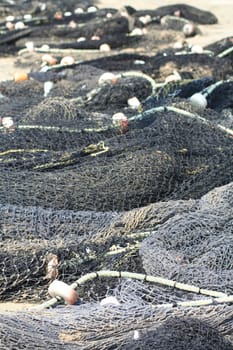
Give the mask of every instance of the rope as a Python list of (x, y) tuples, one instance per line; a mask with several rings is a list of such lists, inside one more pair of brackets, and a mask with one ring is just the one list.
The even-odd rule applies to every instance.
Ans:
[(130, 77), (137, 77), (142, 78), (146, 80), (151, 84), (152, 94), (153, 94), (158, 87), (162, 85), (161, 84), (157, 84), (154, 79), (153, 79), (148, 75), (144, 73), (137, 71), (129, 71), (131, 72), (126, 72), (118, 74), (116, 76), (117, 79), (121, 78)]
[(212, 84), (206, 88), (199, 92), (204, 96), (207, 97), (219, 86), (225, 83), (228, 83), (233, 82), (233, 80), (229, 79), (227, 80), (221, 80), (213, 84)]
[[(227, 128), (220, 124), (215, 124), (208, 120), (202, 117), (195, 113), (195, 114), (173, 106), (161, 106), (146, 110), (146, 111), (128, 118), (128, 121), (131, 122), (142, 120), (151, 117), (152, 113), (171, 111), (178, 114), (201, 121), (203, 123), (208, 125), (212, 127), (214, 126), (223, 131), (233, 137), (233, 129)], [(79, 129), (65, 127), (47, 126), (35, 125), (18, 125), (17, 128), (23, 130), (31, 129), (35, 129), (47, 131), (55, 131), (59, 132), (60, 131), (72, 133), (81, 133), (85, 132), (89, 133), (95, 132), (99, 133), (105, 131), (116, 129), (118, 128), (116, 127), (89, 128)], [(4, 129), (1, 125), (0, 127), (0, 131)]]
[[(44, 53), (63, 54), (71, 54), (90, 53), (101, 53), (101, 51), (96, 49), (70, 49), (72, 48), (67, 49), (49, 48), (34, 48), (34, 51), (40, 53)], [(30, 51), (26, 48), (19, 50), (18, 55), (24, 55), (22, 54), (27, 53)], [(53, 66), (53, 68), (61, 68), (66, 66), (64, 65), (55, 65), (57, 66)], [(78, 61), (79, 62), (74, 62), (74, 64), (72, 64), (72, 66), (80, 62)]]
[(151, 117), (151, 114), (158, 112), (162, 112), (171, 111), (175, 113), (180, 114), (184, 116), (198, 120), (205, 124), (212, 126), (212, 127), (215, 126), (219, 129), (232, 136), (233, 136), (233, 130), (225, 127), (220, 124), (214, 124), (203, 117), (202, 117), (197, 114), (195, 114), (173, 106), (162, 106), (154, 108), (153, 108), (135, 116), (130, 117), (128, 120), (130, 121), (134, 121), (146, 119), (147, 117)]
[(231, 47), (218, 54), (217, 57), (222, 58), (228, 55), (233, 52), (233, 46), (231, 46)]
[[(127, 278), (139, 280), (166, 286), (185, 291), (199, 294), (211, 297), (211, 298), (192, 301), (192, 300), (182, 302), (166, 304), (155, 305), (152, 307), (169, 307), (184, 306), (182, 307), (201, 306), (215, 304), (229, 303), (233, 303), (233, 295), (228, 295), (222, 292), (220, 292), (202, 288), (184, 283), (180, 283), (174, 280), (166, 279), (161, 277), (157, 277), (143, 274), (121, 271), (102, 270), (95, 272), (89, 273), (81, 277), (69, 286), (74, 289), (76, 289), (81, 285), (82, 285), (97, 278)], [(61, 297), (56, 297), (47, 301), (42, 304), (31, 309), (38, 311), (54, 306), (63, 300)]]

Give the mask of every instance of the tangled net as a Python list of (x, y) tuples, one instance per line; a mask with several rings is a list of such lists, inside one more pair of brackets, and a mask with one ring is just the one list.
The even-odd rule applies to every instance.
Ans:
[[(55, 54), (58, 62), (67, 50), (99, 49), (100, 43), (115, 43), (122, 46), (130, 44), (132, 50), (144, 39), (149, 41), (158, 32), (165, 36), (167, 29), (161, 28), (160, 18), (178, 11), (183, 19), (203, 24), (217, 23), (214, 15), (186, 5), (162, 7), (152, 11), (137, 11), (129, 6), (124, 8), (125, 16), (115, 9), (87, 10), (91, 3), (81, 4), (82, 10), (75, 11), (76, 2), (69, 3), (49, 1), (46, 9), (40, 8), (36, 23), (34, 16), (38, 4), (31, 1), (28, 10), (33, 16), (27, 23), (27, 28), (0, 34), (0, 45), (6, 52), (22, 48), (28, 38), (33, 39), (37, 46), (32, 54), (23, 48), (19, 55), (35, 59), (28, 80), (20, 83), (9, 81), (0, 83), (0, 238), (0, 295), (2, 301), (30, 301), (41, 305), (21, 312), (0, 313), (0, 349), (154, 349), (233, 350), (233, 310), (232, 305), (233, 281), (233, 196), (232, 47), (232, 37), (208, 46), (202, 54), (192, 53), (189, 47), (160, 49), (151, 54), (117, 52), (104, 54), (98, 51), (95, 56), (77, 60), (72, 64), (41, 67), (37, 60), (44, 52), (39, 46), (48, 32), (50, 48), (44, 50)], [(63, 280), (78, 289), (79, 299), (76, 305), (64, 306), (61, 298), (57, 297), (45, 302), (49, 285), (55, 279)], [(21, 19), (25, 6), (24, 2), (10, 5), (8, 1), (1, 1), (0, 12), (5, 16), (14, 8), (16, 18)], [(132, 29), (144, 28), (141, 18), (150, 15), (151, 19), (148, 25), (152, 34), (146, 38), (132, 35)], [(59, 19), (54, 14), (55, 9), (73, 12)], [(192, 104), (192, 98), (196, 94), (203, 99), (204, 106)], [(79, 20), (81, 24), (74, 28), (69, 27), (70, 20)], [(171, 73), (179, 80), (168, 82), (163, 80)], [(167, 41), (178, 35), (171, 27)], [(86, 35), (86, 41), (76, 41), (77, 35)], [(110, 75), (105, 82), (102, 75), (107, 71)], [(94, 34), (97, 38), (94, 45), (91, 38)], [(47, 81), (52, 89), (45, 91)]]

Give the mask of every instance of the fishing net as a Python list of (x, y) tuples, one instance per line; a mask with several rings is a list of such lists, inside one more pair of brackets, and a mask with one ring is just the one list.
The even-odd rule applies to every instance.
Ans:
[(161, 6), (154, 10), (142, 10), (135, 12), (140, 16), (148, 14), (152, 15), (152, 17), (158, 17), (160, 18), (167, 15), (171, 15), (187, 19), (200, 24), (214, 24), (218, 21), (215, 15), (211, 12), (202, 10), (186, 4), (172, 4), (174, 5)]
[[(85, 304), (69, 307), (58, 307), (54, 310), (21, 312), (17, 314), (1, 314), (1, 346), (15, 346), (28, 349), (39, 348), (61, 349), (65, 347), (69, 349), (77, 348), (86, 349), (184, 349), (188, 346), (193, 349), (232, 349), (231, 338), (232, 320), (232, 307), (225, 305), (219, 305), (200, 307), (175, 307), (171, 308), (163, 306), (165, 302), (179, 302), (185, 299), (184, 293), (180, 294), (168, 289), (130, 280), (120, 281), (117, 288), (109, 290), (108, 294), (116, 300), (118, 304), (111, 302), (104, 305), (97, 301), (93, 300)], [(199, 302), (199, 297), (194, 297), (195, 301)], [(188, 295), (190, 301), (194, 296)]]
[[(20, 125), (11, 133), (2, 134), (1, 153), (2, 160), (1, 167), (1, 203), (30, 206), (38, 205), (47, 208), (79, 210), (118, 211), (127, 210), (161, 200), (165, 200), (169, 198), (177, 199), (196, 198), (216, 186), (223, 185), (232, 179), (232, 167), (229, 161), (232, 157), (232, 139), (226, 134), (213, 125), (206, 124), (201, 121), (170, 112), (150, 113), (150, 122), (142, 120), (136, 123), (128, 133), (115, 135), (116, 129), (104, 130), (99, 132), (92, 129), (79, 130), (56, 126)], [(199, 184), (205, 182), (205, 189)]]
[(232, 212), (227, 216), (223, 216), (223, 213), (219, 216), (212, 212), (205, 211), (197, 212), (180, 216), (178, 215), (159, 227), (156, 232), (142, 243), (141, 251), (143, 262), (143, 266), (148, 274), (166, 276), (172, 277), (184, 282), (189, 280), (202, 285), (206, 285), (225, 290), (232, 290), (232, 237), (231, 220)]
[[(213, 14), (185, 5), (175, 5), (141, 12), (127, 5), (123, 10), (90, 8), (93, 2), (50, 1), (45, 5), (32, 1), (0, 1), (1, 30), (0, 45), (2, 54), (19, 51), (17, 66), (31, 67), (25, 81), (12, 80), (0, 83), (0, 297), (2, 301), (30, 301), (38, 304), (36, 308), (12, 313), (0, 313), (0, 349), (154, 349), (233, 350), (232, 326), (233, 262), (232, 208), (233, 200), (232, 64), (231, 37), (203, 49), (201, 54), (193, 52), (186, 44), (176, 50), (171, 43), (184, 38), (182, 31), (162, 27), (160, 20), (165, 15), (176, 17), (176, 25), (181, 26), (184, 20), (205, 24), (214, 24), (217, 20)], [(48, 298), (48, 289), (55, 279), (63, 280), (78, 291), (79, 299), (75, 305), (64, 306), (60, 296), (39, 305)], [(13, 13), (12, 26), (23, 19), (27, 27), (6, 30), (6, 17)], [(44, 53), (53, 55), (57, 65), (51, 66), (41, 60)], [(61, 59), (67, 54), (75, 56), (71, 65), (62, 64)], [(112, 51), (101, 52), (100, 44), (110, 44)], [(197, 94), (204, 105), (194, 104), (192, 98)], [(25, 45), (29, 39), (35, 43), (32, 52)], [(24, 17), (25, 7), (31, 16)], [(126, 51), (118, 49), (129, 47)], [(40, 47), (47, 43), (49, 47)]]

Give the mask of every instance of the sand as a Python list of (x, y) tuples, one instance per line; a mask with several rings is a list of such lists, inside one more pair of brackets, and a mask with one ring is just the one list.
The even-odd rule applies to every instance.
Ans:
[(4, 302), (2, 303), (0, 303), (0, 312), (10, 312), (14, 311), (25, 310), (29, 308), (34, 306), (34, 304), (24, 303), (5, 302)]

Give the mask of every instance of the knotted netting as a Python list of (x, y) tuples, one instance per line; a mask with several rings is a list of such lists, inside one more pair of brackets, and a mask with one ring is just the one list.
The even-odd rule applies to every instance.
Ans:
[[(221, 117), (214, 112), (212, 118), (197, 117), (189, 111), (189, 117), (176, 107), (154, 108), (130, 117), (127, 133), (114, 126), (108, 114), (81, 112), (83, 108), (70, 101), (54, 97), (37, 107), (30, 122), (29, 113), (22, 117), (11, 131), (2, 130), (1, 150), (1, 296), (3, 300), (27, 300), (38, 301), (46, 298), (46, 292), (52, 276), (48, 270), (48, 263), (55, 258), (58, 262), (56, 276), (70, 283), (83, 274), (95, 270), (110, 268), (135, 271), (177, 280), (232, 295), (232, 208), (231, 203), (232, 183), (232, 137), (228, 129), (218, 124)], [(51, 348), (116, 349), (178, 348), (207, 349), (216, 345), (220, 349), (231, 349), (232, 307), (226, 302), (222, 305), (189, 307), (175, 306), (157, 310), (141, 301), (155, 293), (154, 304), (191, 300), (189, 295), (183, 294), (158, 288), (151, 292), (149, 287), (132, 282), (134, 291), (139, 290), (139, 296), (132, 293), (132, 289), (121, 290), (121, 280), (117, 288), (120, 305), (109, 310), (99, 306), (99, 301), (114, 285), (114, 281), (101, 281), (79, 290), (85, 304), (71, 307), (59, 307), (47, 313), (30, 311), (10, 315), (2, 314), (1, 334), (3, 349), (14, 344), (19, 348), (47, 347)], [(46, 120), (47, 114), (43, 112), (43, 106), (51, 112)], [(80, 129), (75, 124), (76, 118), (80, 118)]]
[[(59, 258), (59, 278), (72, 282), (85, 272), (116, 266), (126, 261), (126, 266), (138, 271), (179, 281), (191, 285), (191, 291), (175, 284), (173, 288), (147, 283), (147, 275), (142, 275), (142, 282), (123, 278), (123, 273), (119, 273), (118, 280), (100, 278), (85, 285), (78, 284), (79, 295), (83, 298), (83, 303), (75, 306), (59, 306), (50, 311), (29, 310), (25, 312), (5, 314), (1, 314), (1, 328), (2, 348), (16, 343), (18, 348), (32, 348), (37, 344), (42, 349), (46, 346), (51, 349), (55, 348), (106, 349), (137, 349), (150, 348), (160, 349), (171, 348), (184, 349), (188, 346), (193, 349), (232, 349), (232, 306), (226, 301), (218, 305), (219, 296), (232, 295), (232, 183), (215, 189), (197, 200), (159, 202), (145, 207), (121, 213), (106, 213), (57, 211), (34, 208), (27, 209), (16, 207), (1, 208), (4, 219), (4, 246), (9, 245), (8, 257), (2, 270), (10, 274), (3, 277), (8, 283), (2, 295), (9, 300), (12, 291), (14, 300), (45, 298), (44, 287), (49, 283), (46, 277), (46, 267), (51, 253)], [(116, 298), (117, 302), (104, 305), (99, 302), (107, 295)], [(196, 295), (194, 285), (203, 288), (204, 296), (200, 292)], [(214, 298), (208, 296), (208, 289), (213, 289)], [(8, 225), (13, 218), (14, 224)], [(20, 295), (21, 284), (23, 293)], [(17, 236), (18, 246), (15, 242)]]
[[(191, 307), (163, 307), (164, 302), (178, 303), (185, 299), (184, 293), (178, 293), (173, 290), (168, 290), (162, 287), (156, 287), (140, 282), (129, 280), (119, 282), (118, 287), (108, 292), (118, 302), (104, 305), (97, 301), (91, 301), (83, 305), (68, 307), (57, 307), (56, 309), (36, 312), (32, 311), (1, 315), (1, 333), (2, 347), (13, 345), (20, 349), (32, 349), (36, 346), (38, 348), (61, 349), (65, 348), (74, 349), (187, 349), (187, 345), (190, 349), (233, 349), (230, 341), (232, 337), (232, 306), (222, 305)], [(188, 295), (189, 301), (194, 296)], [(193, 298), (198, 302), (199, 296)]]
[[(202, 53), (193, 52), (188, 44), (176, 49), (170, 44), (184, 36), (175, 26), (174, 18), (169, 18), (171, 28), (163, 27), (160, 21), (165, 14), (171, 17), (178, 11), (176, 25), (183, 27), (183, 19), (199, 23), (216, 23), (214, 14), (184, 5), (162, 7), (153, 11), (138, 11), (129, 6), (122, 12), (115, 9), (86, 10), (93, 3), (85, 2), (75, 13), (76, 2), (49, 1), (46, 8), (34, 1), (11, 4), (7, 1), (0, 1), (0, 16), (8, 15), (12, 9), (15, 15), (12, 26), (21, 20), (26, 6), (32, 17), (25, 20), (26, 28), (7, 30), (7, 20), (1, 22), (0, 45), (3, 53), (19, 51), (17, 65), (32, 66), (24, 81), (8, 81), (0, 83), (0, 295), (2, 301), (30, 301), (38, 305), (34, 308), (12, 313), (0, 312), (0, 349), (154, 349), (233, 350), (232, 330), (233, 326), (233, 245), (232, 224), (233, 186), (232, 57), (231, 38), (207, 46)], [(64, 306), (62, 298), (58, 296), (48, 301), (48, 289), (57, 279), (65, 282), (78, 291), (79, 299), (75, 305)], [(42, 54), (52, 54), (57, 64), (52, 66), (42, 60)], [(67, 53), (75, 55), (72, 64), (60, 63)], [(101, 52), (100, 45), (107, 43), (116, 51)], [(23, 47), (33, 40), (33, 51)], [(138, 35), (138, 30), (147, 28), (148, 34)], [(150, 16), (149, 24), (145, 25), (145, 16)], [(149, 49), (139, 50), (142, 44)], [(197, 93), (199, 100), (192, 99)]]

